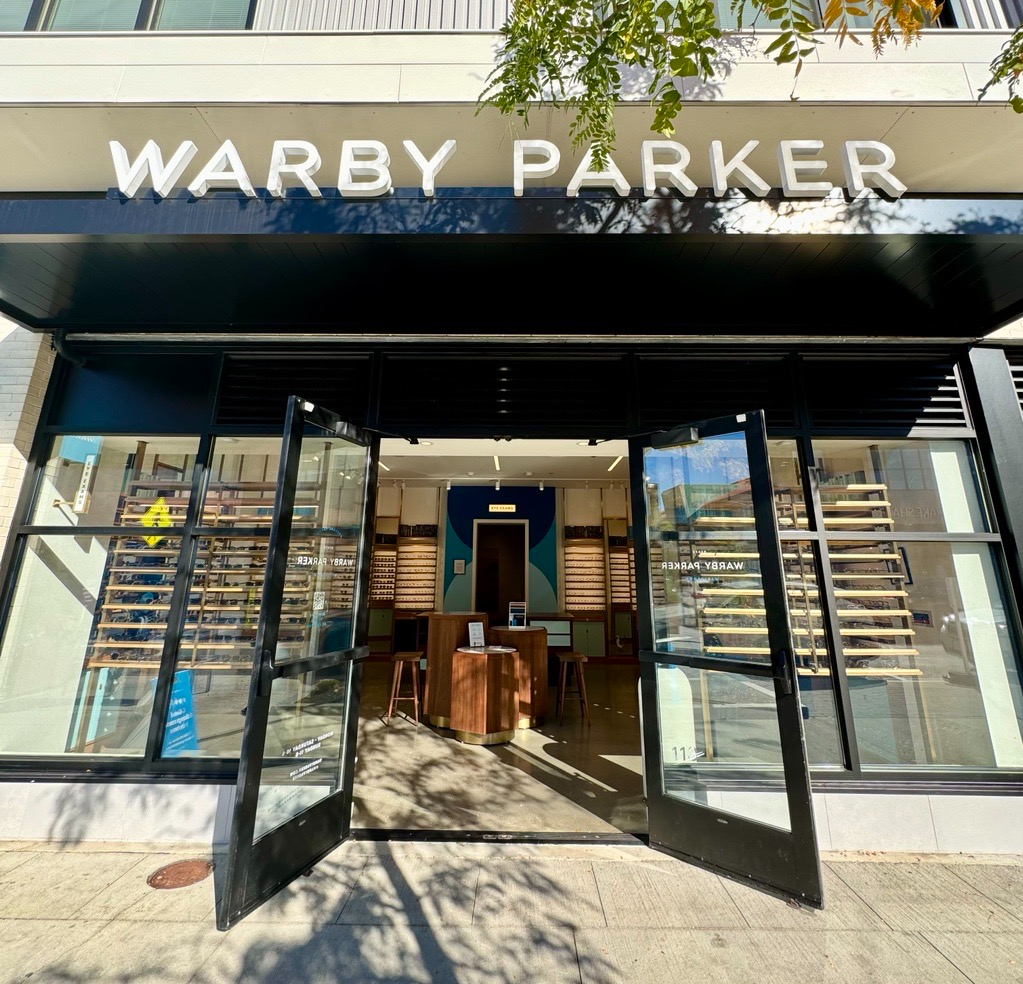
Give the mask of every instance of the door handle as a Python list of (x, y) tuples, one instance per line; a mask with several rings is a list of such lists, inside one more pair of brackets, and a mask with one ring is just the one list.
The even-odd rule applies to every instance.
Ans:
[(272, 654), (268, 649), (264, 649), (261, 654), (260, 659), (260, 666), (258, 683), (257, 687), (259, 697), (268, 697), (271, 691), (273, 675), (273, 665)]
[(783, 694), (792, 695), (794, 691), (794, 670), (791, 650), (783, 648), (777, 651), (775, 665), (775, 679), (781, 684)]

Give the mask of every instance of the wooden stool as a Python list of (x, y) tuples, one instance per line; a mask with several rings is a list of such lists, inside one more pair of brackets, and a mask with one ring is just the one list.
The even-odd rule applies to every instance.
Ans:
[[(418, 726), (420, 701), (419, 690), (419, 663), (423, 656), (423, 652), (398, 652), (391, 657), (394, 667), (392, 679), (392, 686), (386, 719), (389, 721), (394, 712), (395, 704), (404, 701), (414, 701), (414, 719)], [(412, 694), (401, 695), (400, 691), (405, 665), (410, 665), (412, 672)]]
[[(588, 658), (584, 654), (577, 652), (559, 652), (559, 678), (557, 694), (557, 705), (560, 725), (563, 721), (565, 700), (566, 696), (577, 697), (580, 702), (583, 719), (589, 724), (588, 702), (585, 685), (584, 664)], [(576, 686), (571, 690), (567, 688), (568, 672), (570, 666), (574, 667), (575, 673)]]

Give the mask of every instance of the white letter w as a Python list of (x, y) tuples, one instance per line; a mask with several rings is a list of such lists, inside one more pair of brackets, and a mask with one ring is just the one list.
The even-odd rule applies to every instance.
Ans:
[(160, 147), (152, 140), (148, 140), (135, 162), (130, 162), (125, 148), (117, 141), (109, 141), (119, 189), (124, 194), (133, 198), (148, 174), (151, 174), (152, 186), (157, 195), (163, 198), (167, 197), (198, 150), (192, 141), (183, 141), (165, 168)]

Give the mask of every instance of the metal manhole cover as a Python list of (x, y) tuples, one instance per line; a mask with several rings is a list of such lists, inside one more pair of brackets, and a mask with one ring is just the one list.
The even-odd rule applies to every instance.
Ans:
[(170, 863), (158, 869), (148, 877), (147, 884), (154, 889), (173, 889), (185, 887), (195, 884), (209, 876), (213, 870), (212, 863), (203, 859), (188, 859)]

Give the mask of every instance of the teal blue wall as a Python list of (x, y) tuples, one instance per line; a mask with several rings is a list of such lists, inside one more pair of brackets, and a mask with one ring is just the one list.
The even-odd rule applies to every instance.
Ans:
[[(512, 487), (500, 491), (488, 486), (459, 486), (447, 492), (447, 517), (444, 558), (443, 604), (446, 612), (467, 611), (471, 608), (473, 561), (472, 549), (474, 520), (528, 519), (529, 538), (528, 608), (531, 613), (557, 611), (557, 533), (555, 519), (555, 493), (553, 489), (522, 488)], [(489, 513), (490, 503), (515, 504), (516, 513)], [(466, 561), (466, 574), (457, 575), (452, 571), (457, 558)]]

